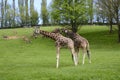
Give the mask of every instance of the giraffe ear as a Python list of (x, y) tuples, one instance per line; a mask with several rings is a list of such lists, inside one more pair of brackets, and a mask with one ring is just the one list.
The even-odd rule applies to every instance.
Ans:
[(66, 33), (69, 31), (65, 30), (65, 34)]
[(37, 29), (36, 32), (37, 33), (41, 32)]
[(34, 31), (35, 33), (39, 33), (39, 28), (38, 27), (34, 27)]

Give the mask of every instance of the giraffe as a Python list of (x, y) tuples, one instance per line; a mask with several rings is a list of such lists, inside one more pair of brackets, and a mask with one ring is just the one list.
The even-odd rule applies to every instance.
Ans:
[[(89, 44), (88, 40), (78, 34), (71, 31), (67, 29), (63, 28), (59, 29), (60, 28), (57, 28), (51, 32), (55, 33), (59, 33), (63, 34), (67, 37), (71, 38), (74, 42), (74, 44), (75, 50), (77, 54), (77, 58), (78, 57), (79, 49), (82, 48), (83, 52), (83, 57), (82, 64), (84, 64), (85, 60), (85, 55), (87, 54), (85, 54), (87, 51), (88, 60), (89, 58), (89, 63), (91, 63), (91, 57), (90, 53)], [(78, 61), (77, 60), (77, 62), (78, 62)]]
[(73, 60), (76, 67), (77, 65), (77, 56), (74, 49), (74, 43), (72, 39), (65, 37), (58, 33), (56, 34), (57, 33), (48, 32), (43, 30), (37, 29), (35, 29), (34, 33), (33, 31), (33, 36), (37, 37), (37, 35), (41, 34), (54, 40), (56, 45), (57, 52), (56, 59), (56, 68), (60, 67), (59, 66), (59, 65), (60, 51), (61, 47), (65, 45), (67, 45), (67, 46), (70, 50), (73, 57)]

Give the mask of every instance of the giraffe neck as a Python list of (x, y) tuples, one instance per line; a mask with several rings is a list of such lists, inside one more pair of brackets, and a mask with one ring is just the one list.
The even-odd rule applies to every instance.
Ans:
[(54, 33), (49, 32), (41, 30), (40, 29), (40, 34), (41, 34), (54, 40), (57, 40), (59, 35)]
[(67, 36), (71, 38), (71, 39), (75, 39), (77, 35), (77, 34), (71, 31), (68, 31), (67, 34)]

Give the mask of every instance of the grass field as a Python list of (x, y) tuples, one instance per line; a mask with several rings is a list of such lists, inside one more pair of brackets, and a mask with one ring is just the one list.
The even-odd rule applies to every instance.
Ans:
[[(88, 62), (87, 56), (84, 65), (81, 64), (82, 62), (82, 51), (80, 52), (79, 65), (75, 67), (72, 61), (70, 52), (68, 49), (64, 49), (64, 47), (61, 51), (60, 60), (60, 65), (59, 69), (56, 69), (56, 50), (55, 45), (53, 40), (46, 38), (45, 38), (40, 37), (36, 39), (32, 39), (31, 38), (32, 42), (31, 44), (26, 44), (22, 39), (12, 40), (6, 40), (2, 39), (2, 35), (14, 35), (12, 31), (17, 31), (19, 36), (25, 35), (29, 37), (30, 35), (31, 37), (33, 29), (29, 28), (10, 29), (6, 29), (0, 30), (0, 80), (120, 80), (120, 44), (117, 43), (117, 31), (114, 31), (113, 34), (109, 34), (108, 27), (104, 26), (84, 26), (77, 32), (81, 35), (87, 39), (89, 40), (92, 57), (92, 62), (90, 65)], [(43, 27), (40, 29), (50, 31), (54, 29), (56, 27)]]

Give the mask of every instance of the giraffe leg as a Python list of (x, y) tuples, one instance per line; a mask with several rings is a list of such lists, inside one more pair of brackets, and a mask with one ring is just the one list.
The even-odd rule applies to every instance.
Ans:
[(85, 61), (86, 51), (87, 50), (83, 49), (83, 59), (82, 63), (83, 65)]
[(74, 57), (75, 66), (77, 66), (78, 62), (77, 54), (75, 52)]
[(75, 48), (75, 51), (77, 55), (77, 61), (79, 65), (79, 48)]
[(74, 50), (74, 48), (70, 48), (73, 58), (75, 66), (77, 66), (77, 62), (78, 64), (77, 60), (77, 56)]
[(60, 53), (60, 47), (57, 47), (57, 51), (56, 60), (57, 58), (56, 68), (60, 67), (59, 66), (59, 59), (60, 55), (59, 57)]

